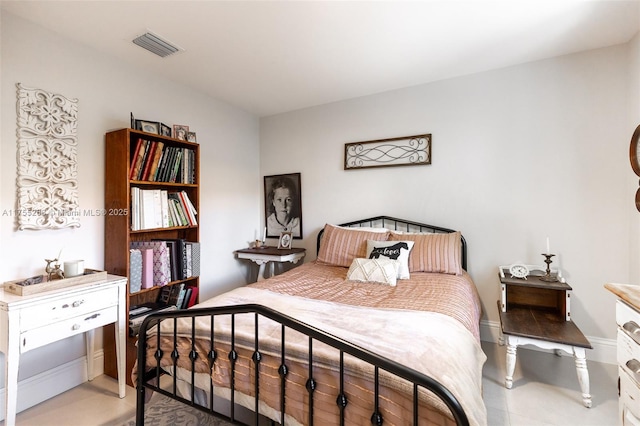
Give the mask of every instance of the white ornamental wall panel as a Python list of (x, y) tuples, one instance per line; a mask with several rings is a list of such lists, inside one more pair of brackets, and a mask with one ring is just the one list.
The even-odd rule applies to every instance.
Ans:
[(77, 169), (77, 124), (78, 100), (47, 92), (43, 90), (26, 88), (18, 84), (17, 118), (18, 154), (18, 172), (17, 183), (18, 197), (17, 210), (18, 229), (57, 229), (80, 226), (79, 217)]

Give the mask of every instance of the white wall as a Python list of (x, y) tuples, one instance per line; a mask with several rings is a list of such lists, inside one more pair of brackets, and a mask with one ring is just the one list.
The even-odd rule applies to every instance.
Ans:
[[(301, 172), (305, 247), (315, 254), (315, 237), (325, 222), (338, 223), (378, 215), (390, 215), (462, 230), (469, 247), (469, 269), (482, 297), (485, 323), (495, 326), (498, 320), (496, 302), (500, 294), (496, 266), (520, 260), (529, 263), (542, 263), (547, 235), (553, 252), (574, 292), (571, 305), (573, 318), (587, 336), (610, 339), (615, 337), (614, 297), (603, 289), (604, 282), (629, 282), (630, 271), (638, 269), (637, 256), (630, 256), (629, 222), (635, 211), (629, 188), (628, 142), (633, 129), (628, 116), (628, 45), (619, 46), (576, 54), (297, 111), (261, 119), (260, 130), (262, 175)], [(344, 143), (420, 134), (433, 134), (433, 165), (343, 171)]]
[[(16, 231), (14, 217), (1, 215), (2, 211), (12, 211), (16, 205), (16, 83), (79, 99), (78, 142), (79, 203), (81, 211), (104, 208), (104, 135), (107, 131), (129, 126), (129, 115), (131, 111), (139, 118), (160, 121), (167, 124), (187, 124), (196, 133), (201, 147), (201, 187), (199, 220), (203, 259), (201, 285), (201, 299), (245, 283), (246, 267), (234, 258), (233, 250), (243, 247), (260, 225), (259, 122), (256, 117), (192, 90), (155, 76), (152, 70), (138, 69), (103, 55), (5, 12), (2, 16), (1, 31), (1, 77), (0, 208), (0, 282), (43, 273), (44, 259), (56, 255), (63, 246), (63, 258), (84, 258), (86, 267), (99, 269), (104, 267), (104, 217), (81, 217), (81, 227), (77, 229), (31, 231)], [(21, 380), (84, 355), (82, 338), (57, 343), (26, 354), (20, 373)], [(179, 60), (188, 60), (185, 52)], [(162, 66), (162, 59), (158, 58), (158, 66)]]

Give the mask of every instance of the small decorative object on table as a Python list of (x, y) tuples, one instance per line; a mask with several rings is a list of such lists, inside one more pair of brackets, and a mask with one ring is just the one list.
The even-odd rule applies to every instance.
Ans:
[(278, 245), (278, 249), (290, 249), (291, 247), (292, 236), (292, 232), (281, 232), (280, 235)]
[(545, 262), (547, 266), (546, 268), (545, 275), (541, 276), (539, 280), (546, 282), (557, 282), (558, 278), (557, 274), (552, 276), (551, 272), (550, 265), (552, 262), (551, 258), (555, 256), (555, 254), (544, 254), (544, 253), (541, 255), (545, 256)]
[[(48, 282), (56, 279), (64, 279), (64, 272), (60, 269), (60, 265), (58, 262), (58, 258), (54, 259), (44, 259), (47, 263), (45, 270), (48, 275)], [(52, 262), (57, 262), (52, 266)]]
[(515, 263), (509, 266), (509, 271), (511, 275), (512, 278), (515, 278), (526, 279), (530, 272), (528, 266), (524, 264), (519, 263)]

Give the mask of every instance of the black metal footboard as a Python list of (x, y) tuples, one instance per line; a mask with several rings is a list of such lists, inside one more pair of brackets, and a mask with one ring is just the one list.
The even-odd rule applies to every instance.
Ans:
[[(345, 412), (349, 403), (343, 390), (344, 380), (344, 355), (348, 354), (373, 366), (374, 376), (374, 397), (371, 421), (373, 425), (381, 425), (384, 420), (379, 409), (379, 378), (382, 371), (413, 383), (413, 424), (418, 425), (419, 400), (418, 396), (420, 387), (430, 391), (443, 401), (449, 409), (458, 425), (468, 425), (469, 421), (459, 402), (452, 393), (437, 381), (421, 373), (345, 341), (266, 307), (252, 304), (223, 307), (194, 309), (149, 315), (141, 325), (138, 344), (137, 373), (137, 401), (136, 424), (140, 426), (144, 425), (145, 398), (147, 389), (154, 391), (193, 407), (219, 416), (233, 422), (238, 422), (234, 410), (234, 400), (235, 390), (234, 367), (237, 356), (234, 327), (236, 314), (255, 314), (255, 341), (252, 357), (255, 368), (254, 388), (255, 400), (255, 422), (257, 426), (260, 416), (258, 408), (260, 396), (259, 382), (260, 370), (259, 365), (263, 357), (260, 351), (260, 340), (258, 334), (258, 324), (261, 317), (270, 319), (281, 325), (282, 335), (281, 362), (278, 372), (280, 376), (281, 405), (278, 410), (281, 416), (279, 423), (285, 425), (285, 383), (289, 367), (286, 358), (285, 332), (287, 328), (298, 331), (308, 337), (309, 369), (306, 383), (308, 407), (308, 419), (305, 423), (313, 426), (314, 391), (318, 385), (314, 379), (313, 345), (316, 340), (339, 350), (340, 391), (336, 399), (341, 418), (335, 423), (345, 424)], [(216, 319), (225, 316), (230, 320), (231, 326), (229, 360), (231, 371), (230, 414), (221, 414), (214, 409), (213, 396), (213, 381), (209, 393), (211, 400), (207, 406), (196, 402), (195, 393), (195, 365), (198, 360), (207, 362), (211, 371), (219, 360), (214, 323)], [(160, 341), (160, 332), (147, 336), (148, 330), (162, 322), (168, 321), (173, 323), (173, 349), (171, 356), (175, 372), (179, 361), (183, 363), (177, 348), (177, 333), (175, 329), (178, 318), (191, 318), (191, 349), (188, 356), (191, 367), (191, 400), (178, 395), (176, 374), (172, 376), (173, 383), (170, 390), (162, 389), (159, 380), (149, 380), (150, 376), (158, 378), (164, 373), (159, 361), (163, 357)], [(205, 354), (195, 348), (196, 332), (195, 326), (197, 318), (206, 318), (211, 325), (210, 345)], [(155, 365), (146, 365), (148, 339), (157, 339), (157, 349), (154, 355)]]

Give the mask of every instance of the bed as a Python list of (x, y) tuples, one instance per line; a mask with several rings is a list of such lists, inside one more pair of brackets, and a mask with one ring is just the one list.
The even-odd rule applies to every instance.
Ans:
[[(252, 413), (248, 424), (324, 425), (337, 424), (438, 424), (486, 425), (486, 411), (482, 398), (482, 367), (486, 359), (479, 342), (480, 301), (474, 284), (466, 270), (466, 243), (460, 232), (417, 222), (382, 216), (336, 225), (327, 224), (318, 236), (318, 258), (275, 277), (225, 293), (186, 310), (150, 315), (140, 328), (137, 365), (132, 375), (137, 386), (137, 425), (144, 425), (144, 406), (153, 391), (235, 422), (246, 408)], [(166, 374), (171, 380), (162, 386), (158, 378)]]

